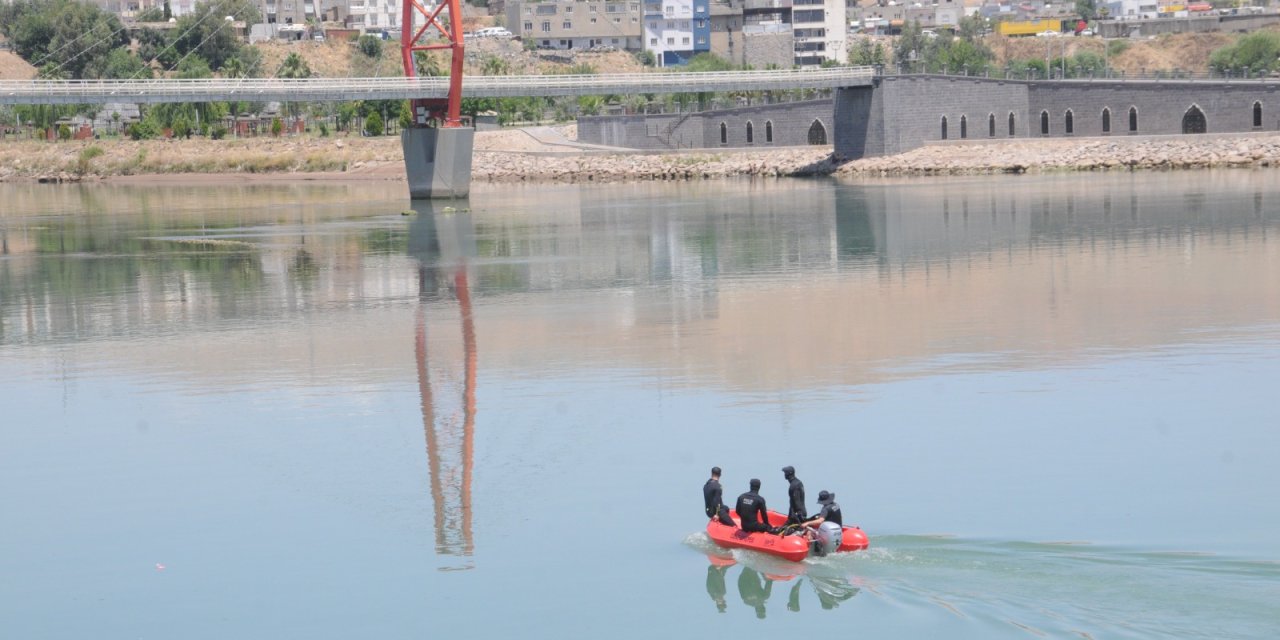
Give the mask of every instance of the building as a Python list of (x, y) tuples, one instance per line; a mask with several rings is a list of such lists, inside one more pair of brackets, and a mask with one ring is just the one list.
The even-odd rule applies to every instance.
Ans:
[(685, 64), (694, 56), (711, 50), (711, 16), (709, 0), (644, 0), (644, 48), (653, 52), (659, 65), (666, 66)]
[(844, 0), (793, 0), (792, 18), (794, 45), (794, 65), (799, 66), (817, 66), (828, 60), (838, 62), (847, 61), (846, 38), (847, 25), (846, 14), (846, 6)]
[(637, 52), (644, 48), (642, 42), (643, 29), (641, 25), (642, 10), (640, 0), (547, 0), (543, 1), (509, 0), (506, 4), (507, 28), (522, 40), (535, 42), (539, 48), (562, 49), (590, 49), (596, 47), (609, 47)]

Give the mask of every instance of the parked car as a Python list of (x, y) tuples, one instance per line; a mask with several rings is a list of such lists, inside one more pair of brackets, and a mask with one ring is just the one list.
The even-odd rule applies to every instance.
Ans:
[(1062, 34), (1059, 32), (1051, 30), (1046, 30), (1036, 34), (1036, 37), (1058, 37)]
[(490, 27), (477, 30), (471, 35), (477, 38), (490, 37), (507, 38), (511, 38), (515, 35), (504, 27)]

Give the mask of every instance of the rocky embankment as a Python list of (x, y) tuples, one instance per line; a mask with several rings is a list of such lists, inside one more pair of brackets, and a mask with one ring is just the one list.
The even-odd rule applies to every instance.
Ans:
[[(839, 161), (823, 148), (793, 148), (741, 151), (713, 151), (664, 154), (608, 154), (580, 152), (557, 145), (528, 142), (520, 132), (504, 131), (478, 134), (473, 164), (474, 180), (484, 182), (610, 182), (644, 180), (692, 180), (730, 177), (959, 175), (970, 174), (1231, 167), (1270, 167), (1280, 164), (1280, 133), (1246, 135), (1032, 139), (934, 144), (895, 156)], [(398, 138), (257, 138), (241, 140), (157, 140), (137, 142), (122, 140), (70, 142), (0, 141), (0, 178), (62, 182), (142, 175), (218, 174), (228, 176), (262, 175), (269, 179), (404, 179)]]
[(935, 144), (893, 156), (865, 159), (844, 163), (835, 171), (835, 175), (939, 175), (1076, 171), (1193, 169), (1219, 167), (1268, 167), (1280, 165), (1280, 133), (1241, 135), (1206, 135), (1061, 139), (1030, 139), (1002, 141)]

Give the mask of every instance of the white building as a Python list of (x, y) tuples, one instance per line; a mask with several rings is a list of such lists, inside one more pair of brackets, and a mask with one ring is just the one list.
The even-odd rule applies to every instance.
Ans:
[(653, 52), (659, 66), (668, 66), (684, 64), (696, 54), (710, 51), (711, 26), (710, 5), (709, 0), (645, 0), (643, 13), (644, 27), (643, 37), (645, 49)]
[(795, 56), (794, 63), (798, 66), (816, 66), (827, 60), (843, 63), (847, 60), (847, 34), (846, 5), (844, 0), (793, 0), (792, 18)]

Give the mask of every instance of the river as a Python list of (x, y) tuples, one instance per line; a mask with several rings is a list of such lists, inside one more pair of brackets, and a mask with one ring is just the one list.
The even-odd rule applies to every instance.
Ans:
[[(1275, 382), (1280, 379), (1280, 184), (1269, 170), (863, 181), (777, 180), (565, 186), (479, 185), (467, 203), (409, 205), (401, 184), (0, 185), (0, 636), (15, 638), (174, 638), (693, 637), (719, 633), (929, 638), (1270, 638), (1280, 633), (1280, 434)], [(772, 507), (786, 505), (781, 466), (794, 464), (813, 501), (820, 489), (835, 491), (846, 518), (869, 532), (871, 550), (792, 564), (715, 547), (705, 536), (700, 491), (712, 465), (722, 466), (729, 501), (757, 477)]]

